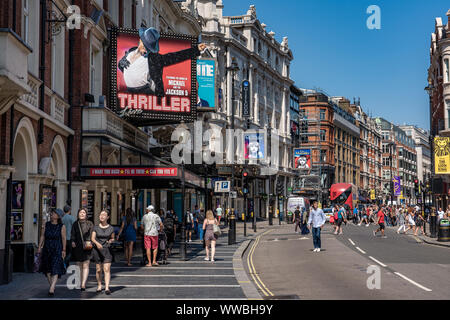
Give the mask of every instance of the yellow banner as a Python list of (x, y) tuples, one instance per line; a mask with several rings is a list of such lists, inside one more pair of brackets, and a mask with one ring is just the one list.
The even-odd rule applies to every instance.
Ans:
[(375, 200), (376, 198), (375, 190), (371, 190), (370, 195), (371, 200)]
[(435, 166), (435, 174), (450, 174), (450, 137), (434, 137), (434, 144)]

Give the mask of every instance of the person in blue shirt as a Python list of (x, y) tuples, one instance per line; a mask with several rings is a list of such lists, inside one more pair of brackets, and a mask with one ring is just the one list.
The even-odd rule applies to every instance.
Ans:
[(313, 207), (310, 214), (308, 221), (308, 227), (311, 231), (311, 225), (312, 227), (312, 231), (314, 248), (313, 252), (320, 252), (321, 250), (321, 231), (326, 221), (326, 217), (323, 211), (323, 210), (318, 208), (318, 203), (319, 202), (315, 201), (313, 203)]
[(346, 214), (345, 208), (342, 204), (340, 207), (339, 205), (338, 215), (338, 219), (336, 225), (337, 226), (335, 232), (334, 231), (335, 236), (337, 234), (341, 235), (343, 233), (342, 230), (342, 222), (347, 221), (345, 216)]
[(353, 223), (356, 224), (358, 223), (358, 209), (355, 205), (355, 208), (353, 210)]
[(65, 206), (64, 207), (64, 211), (62, 219), (61, 219), (66, 228), (66, 250), (67, 250), (65, 259), (64, 260), (66, 267), (70, 264), (72, 252), (71, 239), (71, 233), (72, 227), (76, 220), (76, 218), (75, 217), (71, 215), (71, 207), (67, 205)]

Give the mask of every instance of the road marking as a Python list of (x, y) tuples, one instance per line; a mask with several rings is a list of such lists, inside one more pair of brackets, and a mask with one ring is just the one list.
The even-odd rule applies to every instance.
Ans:
[(364, 254), (365, 254), (367, 253), (358, 247), (356, 247), (357, 250)]
[[(151, 275), (146, 275), (126, 274), (112, 274), (112, 277), (143, 277), (143, 278), (147, 277), (151, 278), (152, 277), (191, 277), (196, 278), (223, 277), (234, 277), (234, 275), (194, 275), (190, 274), (180, 275), (166, 275), (162, 274), (156, 275), (155, 274)], [(95, 278), (95, 274), (89, 277), (91, 278)]]
[(386, 267), (388, 266), (384, 264), (379, 261), (371, 256), (369, 256), (369, 258), (379, 264), (384, 267)]
[[(108, 287), (112, 288), (116, 287), (135, 288), (194, 288), (192, 287), (199, 288), (208, 288), (212, 287), (217, 288), (240, 288), (240, 285), (218, 285), (214, 284), (208, 285), (197, 285), (193, 284), (185, 285), (130, 285), (124, 284), (112, 285), (112, 284)], [(65, 285), (59, 284), (61, 285), (56, 285), (56, 287), (68, 287)]]
[[(68, 300), (140, 300), (144, 301), (147, 300), (162, 300), (162, 298), (161, 298), (31, 298), (27, 300), (37, 301), (54, 300), (59, 300), (63, 301)], [(263, 299), (258, 299), (236, 298), (211, 298), (207, 297), (209, 298), (163, 298), (165, 300), (219, 300), (261, 300)]]
[(428, 292), (431, 292), (432, 290), (425, 287), (410, 279), (403, 275), (398, 272), (393, 272), (397, 275), (413, 284), (418, 287)]
[(355, 246), (355, 244), (350, 238), (348, 239), (353, 246)]
[(262, 236), (272, 231), (273, 230), (267, 230), (262, 234), (257, 237), (247, 257), (247, 262), (250, 272), (250, 274), (254, 281), (262, 292), (263, 292), (265, 296), (273, 296), (273, 293), (269, 291), (258, 275), (255, 268), (253, 261), (253, 255), (258, 244)]
[[(163, 268), (159, 267), (139, 267), (138, 269), (151, 271), (152, 270), (233, 270), (233, 267), (167, 267)], [(133, 267), (111, 267), (111, 269), (133, 269)]]

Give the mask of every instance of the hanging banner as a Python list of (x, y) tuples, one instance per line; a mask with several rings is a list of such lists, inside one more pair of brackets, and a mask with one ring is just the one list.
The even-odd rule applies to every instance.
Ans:
[(247, 131), (243, 134), (244, 138), (244, 156), (246, 160), (265, 160), (265, 145), (266, 147), (265, 138), (266, 137), (264, 132)]
[(197, 106), (197, 110), (213, 111), (216, 106), (215, 81), (215, 60), (211, 59), (198, 59), (197, 62), (197, 87), (198, 91)]
[(295, 148), (294, 151), (294, 168), (299, 169), (311, 169), (311, 149), (303, 149)]
[(434, 137), (434, 144), (435, 166), (435, 174), (450, 174), (450, 137)]
[(400, 196), (402, 194), (401, 185), (401, 178), (399, 176), (395, 176), (393, 180), (394, 184), (394, 195), (396, 196)]
[(372, 200), (376, 200), (376, 195), (375, 190), (372, 189), (370, 192), (370, 199)]
[(111, 32), (111, 90), (110, 101), (111, 109), (121, 117), (128, 120), (137, 126), (150, 125), (156, 121), (177, 122), (182, 120), (189, 121), (195, 120), (196, 116), (197, 97), (196, 92), (196, 62), (200, 52), (197, 45), (197, 40), (193, 37), (185, 35), (161, 34), (154, 28), (142, 28), (138, 30), (113, 28)]

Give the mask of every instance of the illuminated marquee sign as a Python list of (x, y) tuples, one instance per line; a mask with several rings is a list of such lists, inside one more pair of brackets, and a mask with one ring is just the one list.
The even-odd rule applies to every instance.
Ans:
[(200, 54), (196, 38), (186, 35), (160, 34), (153, 28), (136, 30), (130, 29), (112, 28), (111, 33), (111, 80), (110, 103), (111, 109), (121, 117), (139, 126), (151, 125), (158, 121), (171, 122), (175, 123), (183, 120), (188, 122), (196, 119), (197, 104), (196, 75), (196, 64), (197, 58)]
[(178, 172), (176, 168), (90, 168), (90, 176), (93, 177), (177, 177)]

